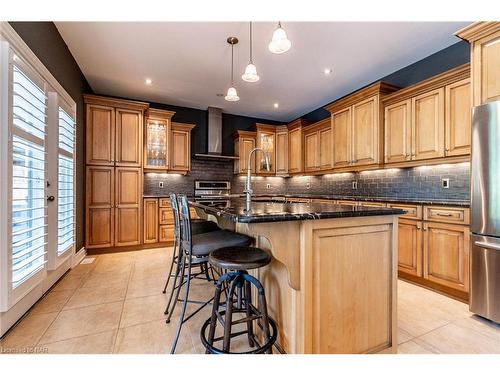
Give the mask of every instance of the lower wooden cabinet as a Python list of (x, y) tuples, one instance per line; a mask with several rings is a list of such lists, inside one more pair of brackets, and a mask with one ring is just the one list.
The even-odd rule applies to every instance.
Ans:
[(422, 227), (422, 223), (423, 222), (409, 219), (400, 219), (398, 227), (399, 228), (398, 241), (398, 271), (421, 277), (422, 275)]
[(159, 242), (169, 242), (173, 241), (174, 233), (174, 225), (160, 225), (159, 230)]
[(145, 244), (158, 242), (158, 228), (158, 200), (155, 198), (151, 199), (144, 199), (143, 208), (143, 215), (144, 227), (143, 231), (144, 233), (144, 237), (143, 241)]
[(433, 282), (465, 292), (469, 291), (469, 230), (468, 226), (440, 223), (424, 222), (424, 250), (423, 273), (424, 278)]
[(115, 189), (116, 194), (115, 199), (115, 246), (124, 246), (139, 245), (141, 242), (141, 208), (142, 186), (142, 170), (139, 168), (115, 167), (116, 182)]

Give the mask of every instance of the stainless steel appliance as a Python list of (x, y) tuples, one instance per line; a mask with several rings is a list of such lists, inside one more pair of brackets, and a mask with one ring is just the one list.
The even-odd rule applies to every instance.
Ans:
[(227, 205), (232, 197), (238, 197), (241, 195), (234, 195), (230, 194), (231, 185), (230, 181), (195, 181), (195, 201), (200, 202), (211, 205), (222, 206), (227, 206)]
[(486, 104), (473, 108), (472, 119), (471, 195), (471, 254), (470, 311), (496, 322), (500, 322), (500, 101)]

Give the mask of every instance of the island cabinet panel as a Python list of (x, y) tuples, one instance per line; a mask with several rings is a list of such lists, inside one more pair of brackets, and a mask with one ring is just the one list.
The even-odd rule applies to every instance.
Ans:
[(422, 275), (422, 255), (423, 251), (422, 242), (423, 236), (422, 223), (419, 221), (404, 219), (400, 219), (398, 226), (399, 230), (398, 237), (398, 271), (421, 277)]
[(351, 149), (351, 108), (348, 108), (332, 114), (332, 120), (334, 136), (333, 153), (333, 164), (334, 168), (337, 168), (350, 166), (352, 160)]
[(289, 173), (294, 174), (303, 172), (303, 163), (302, 140), (302, 129), (299, 127), (289, 131), (288, 139), (289, 137)]
[(320, 170), (330, 170), (333, 166), (333, 152), (332, 145), (333, 143), (331, 125), (330, 120), (328, 120), (328, 125), (326, 128), (319, 130), (319, 160)]
[[(392, 300), (395, 281), (393, 263), (393, 235), (391, 226), (386, 224), (372, 225), (359, 223), (358, 227), (344, 228), (313, 229), (311, 243), (312, 264), (311, 305), (305, 309), (310, 309), (309, 315), (306, 319), (311, 325), (312, 336), (310, 353), (366, 353), (377, 352), (392, 347), (393, 313), (393, 305)], [(332, 288), (325, 288), (325, 284), (339, 286)]]
[(88, 104), (86, 111), (86, 160), (87, 164), (98, 165), (114, 165), (115, 157), (115, 111), (114, 107)]
[(142, 224), (141, 217), (142, 176), (142, 171), (140, 168), (116, 167), (116, 193), (115, 200), (116, 204), (115, 213), (115, 246), (123, 246), (136, 245), (141, 243), (141, 228)]
[(316, 171), (320, 169), (319, 160), (319, 135), (317, 131), (312, 132), (304, 133), (304, 171), (307, 172)]
[(98, 247), (109, 247), (113, 246), (114, 240), (114, 207), (115, 203), (114, 190), (114, 167), (90, 166), (86, 168), (86, 179), (87, 183), (86, 198), (86, 247), (90, 249)]
[(117, 108), (116, 111), (116, 165), (119, 166), (140, 167), (142, 164), (143, 142), (142, 144), (143, 124), (143, 112), (134, 110), (124, 109)]
[(471, 112), (470, 79), (464, 79), (445, 87), (445, 96), (446, 100), (445, 109), (445, 156), (469, 155), (471, 143)]
[(379, 157), (379, 141), (378, 100), (378, 96), (375, 96), (352, 106), (352, 161), (353, 165), (365, 165), (378, 163)]
[(466, 226), (442, 223), (424, 222), (424, 251), (423, 274), (424, 278), (435, 283), (461, 291), (465, 292), (469, 292), (469, 228)]
[(411, 100), (405, 100), (385, 107), (385, 163), (403, 162), (411, 159), (411, 134), (412, 130), (411, 125)]
[(412, 126), (414, 134), (412, 147), (414, 160), (426, 159), (444, 157), (444, 88), (440, 88), (417, 96), (412, 99)]
[(143, 242), (146, 244), (151, 243), (158, 243), (158, 199), (154, 198), (148, 198), (144, 199), (143, 210), (144, 230), (143, 228), (144, 238)]
[(284, 175), (288, 174), (288, 131), (286, 127), (278, 127), (276, 131), (276, 175)]

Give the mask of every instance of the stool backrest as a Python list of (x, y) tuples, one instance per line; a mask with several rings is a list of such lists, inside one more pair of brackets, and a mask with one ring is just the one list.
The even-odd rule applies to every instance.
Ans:
[(181, 231), (180, 224), (180, 218), (178, 202), (177, 195), (171, 192), (170, 196), (170, 200), (174, 221), (174, 237), (178, 244), (180, 240), (180, 229)]
[(188, 200), (185, 194), (179, 194), (178, 197), (179, 206), (180, 228), (181, 240), (180, 242), (182, 250), (187, 254), (190, 255), (192, 254), (192, 238), (191, 221)]

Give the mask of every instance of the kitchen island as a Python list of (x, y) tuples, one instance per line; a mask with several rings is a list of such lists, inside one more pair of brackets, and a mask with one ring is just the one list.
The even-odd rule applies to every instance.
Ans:
[(232, 198), (226, 205), (217, 207), (197, 202), (190, 202), (199, 215), (218, 222), (219, 226), (252, 236), (257, 246), (269, 252), (273, 259), (269, 265), (254, 272), (265, 286), (269, 312), (279, 325), (278, 345), (286, 353), (364, 353), (397, 352), (397, 238), (398, 216), (404, 212), (400, 209), (354, 206), (256, 201), (252, 203), (250, 212), (245, 212), (245, 200)]

